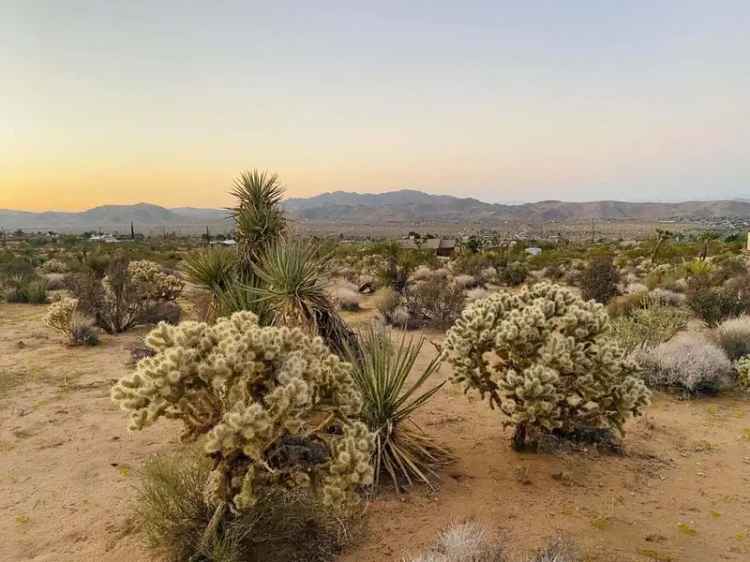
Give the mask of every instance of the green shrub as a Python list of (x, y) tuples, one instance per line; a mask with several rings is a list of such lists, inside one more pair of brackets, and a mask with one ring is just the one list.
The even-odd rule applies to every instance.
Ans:
[(669, 340), (678, 332), (686, 328), (688, 319), (687, 311), (674, 307), (661, 305), (656, 301), (645, 299), (639, 308), (633, 309), (629, 315), (616, 318), (611, 323), (612, 335), (618, 342), (622, 348), (629, 352), (642, 348), (652, 347)]
[(606, 255), (593, 258), (587, 268), (581, 273), (579, 283), (583, 297), (586, 301), (592, 299), (603, 304), (607, 304), (612, 298), (618, 294), (619, 273), (617, 269), (613, 264), (612, 256)]
[(525, 265), (519, 262), (514, 262), (499, 270), (498, 274), (500, 282), (505, 285), (513, 287), (521, 285), (525, 281), (528, 276), (528, 271)]
[(709, 326), (714, 327), (724, 320), (730, 318), (734, 318), (750, 311), (750, 293), (737, 292), (723, 288), (700, 287), (689, 291), (687, 296), (686, 303), (696, 316)]

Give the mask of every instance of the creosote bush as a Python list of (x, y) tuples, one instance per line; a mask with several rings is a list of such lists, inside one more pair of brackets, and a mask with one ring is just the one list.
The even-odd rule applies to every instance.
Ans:
[(169, 320), (175, 323), (179, 318), (179, 308), (175, 302), (181, 293), (184, 283), (174, 275), (162, 272), (158, 264), (145, 260), (132, 261), (124, 254), (119, 254), (109, 260), (105, 276), (100, 279), (92, 269), (69, 279), (69, 288), (79, 302), (79, 310), (93, 317), (99, 327), (112, 334), (123, 332), (140, 323), (155, 323), (161, 320)]
[(211, 460), (211, 471), (203, 488), (207, 502), (220, 514), (227, 509), (234, 514), (252, 507), (264, 491), (276, 486), (311, 487), (327, 506), (339, 506), (355, 499), (358, 489), (373, 482), (373, 470), (370, 464), (374, 438), (363, 423), (356, 421), (363, 403), (351, 379), (351, 366), (332, 354), (319, 337), (310, 338), (299, 328), (260, 327), (254, 313), (238, 312), (211, 325), (185, 321), (177, 327), (162, 323), (147, 336), (146, 345), (156, 353), (139, 361), (135, 372), (122, 378), (112, 389), (112, 399), (129, 414), (131, 430), (140, 430), (164, 418), (179, 420), (184, 426), (183, 440), (191, 441), (205, 435), (204, 451)]
[(584, 301), (569, 289), (547, 283), (540, 283), (517, 292), (501, 291), (469, 305), (447, 335), (444, 345), (445, 356), (454, 366), (453, 382), (464, 385), (466, 393), (476, 391), (507, 416), (506, 424), (515, 428), (513, 447), (522, 448), (528, 439), (535, 440), (545, 433), (571, 434), (580, 426), (608, 428), (621, 432), (627, 418), (641, 414), (649, 403), (650, 393), (638, 376), (639, 368), (608, 335), (609, 319), (602, 305), (591, 301)]
[(613, 264), (612, 256), (596, 256), (591, 262), (587, 268), (581, 273), (580, 280), (580, 284), (582, 295), (585, 300), (593, 299), (603, 304), (607, 304), (612, 298), (618, 294), (619, 272)]

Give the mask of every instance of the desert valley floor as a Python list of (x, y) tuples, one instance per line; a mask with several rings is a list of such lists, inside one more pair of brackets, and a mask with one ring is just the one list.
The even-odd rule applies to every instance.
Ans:
[[(750, 400), (737, 395), (687, 400), (658, 393), (646, 416), (628, 424), (624, 455), (607, 454), (591, 449), (582, 453), (520, 454), (512, 451), (497, 414), (477, 400), (467, 400), (459, 388), (448, 385), (418, 414), (418, 424), (454, 451), (458, 460), (444, 469), (438, 490), (418, 487), (400, 496), (387, 491), (368, 504), (365, 530), (341, 557), (342, 562), (394, 561), (431, 543), (439, 530), (451, 522), (474, 517), (519, 553), (539, 546), (548, 538), (560, 534), (576, 541), (589, 561), (750, 561)], [(46, 307), (0, 303), (0, 537), (0, 561), (148, 561), (150, 555), (143, 549), (131, 511), (137, 472), (147, 456), (179, 447), (177, 428), (162, 424), (138, 433), (127, 433), (125, 417), (109, 399), (109, 388), (128, 368), (129, 348), (144, 332), (143, 328), (117, 337), (106, 336), (96, 348), (67, 348), (40, 323)], [(371, 319), (368, 310), (348, 317), (352, 323)], [(423, 349), (422, 363), (435, 351), (428, 343)], [(438, 343), (442, 334), (424, 333)], [(449, 376), (448, 366), (442, 366), (440, 378)]]

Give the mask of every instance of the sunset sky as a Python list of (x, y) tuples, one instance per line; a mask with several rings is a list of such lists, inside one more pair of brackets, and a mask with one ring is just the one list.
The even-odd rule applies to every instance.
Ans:
[(377, 192), (403, 188), (474, 197), (493, 202), (565, 199), (673, 200), (750, 197), (750, 1), (665, 0), (473, 1), (223, 2), (0, 0), (0, 208), (78, 210), (102, 204), (148, 202), (169, 206), (223, 207), (234, 176), (253, 166), (278, 172), (292, 197), (336, 190)]

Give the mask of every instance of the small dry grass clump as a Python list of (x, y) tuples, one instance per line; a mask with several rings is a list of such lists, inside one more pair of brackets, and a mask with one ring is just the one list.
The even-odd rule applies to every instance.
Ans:
[(470, 521), (464, 523), (451, 525), (441, 533), (436, 543), (428, 550), (415, 558), (404, 559), (404, 562), (443, 562), (503, 562), (507, 560), (501, 545), (491, 540), (485, 528), (475, 522)]
[[(484, 527), (472, 521), (461, 523), (453, 524), (441, 533), (436, 543), (426, 551), (415, 558), (403, 559), (403, 562), (510, 562), (511, 558), (507, 556), (503, 547), (497, 542), (491, 539), (490, 535)], [(559, 538), (551, 541), (548, 545), (528, 556), (521, 558), (518, 562), (580, 562), (581, 558), (576, 548), (569, 542)]]
[(136, 518), (144, 535), (147, 546), (163, 559), (172, 562), (195, 560), (217, 562), (321, 562), (333, 560), (349, 538), (348, 526), (349, 517), (340, 518), (323, 508), (307, 494), (282, 490), (276, 490), (262, 497), (256, 507), (223, 522), (210, 542), (202, 544), (202, 536), (216, 509), (206, 503), (203, 492), (205, 483), (211, 468), (210, 461), (197, 451), (187, 453), (157, 456), (147, 460), (143, 468), (135, 506)]
[(744, 315), (737, 318), (727, 320), (721, 323), (716, 330), (716, 338), (718, 343), (724, 350), (731, 360), (737, 360), (746, 355), (750, 354), (750, 316)]

